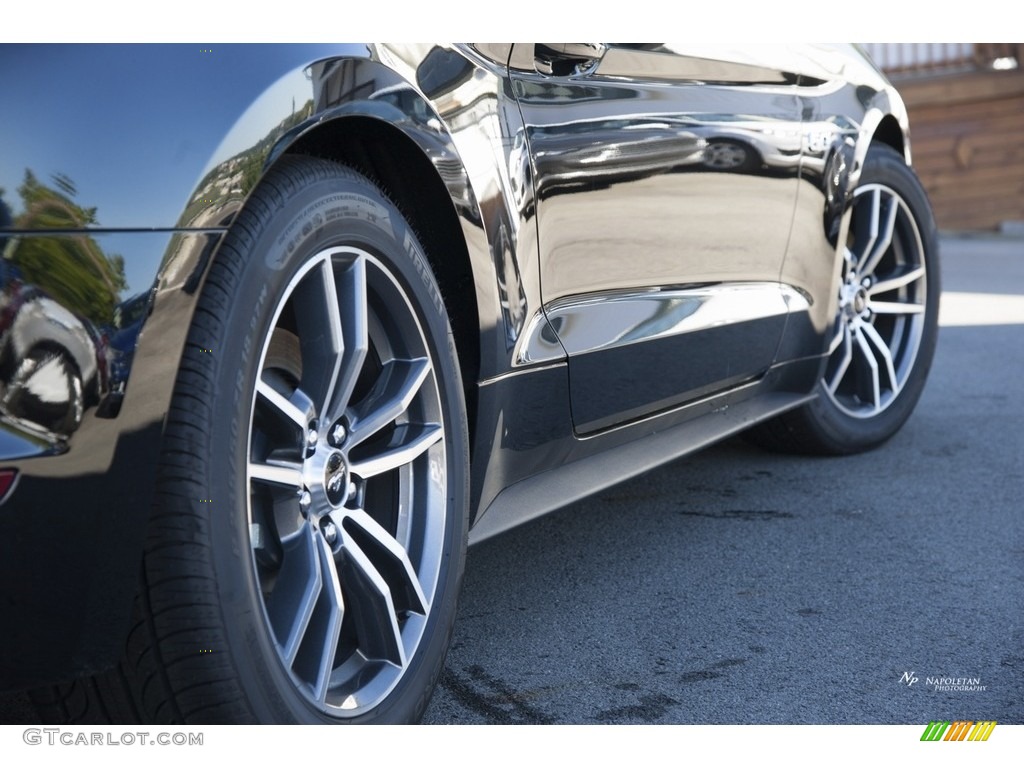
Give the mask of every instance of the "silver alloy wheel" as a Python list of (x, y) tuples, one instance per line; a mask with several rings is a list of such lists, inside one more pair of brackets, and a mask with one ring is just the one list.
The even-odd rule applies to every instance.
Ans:
[(297, 689), (317, 709), (336, 718), (354, 717), (374, 709), (399, 683), (422, 640), (438, 582), (445, 540), (447, 485), (442, 407), (430, 349), (416, 312), (403, 287), (384, 263), (358, 247), (333, 247), (308, 258), (289, 283), (277, 305), (260, 355), (259, 376), (250, 409), (247, 476), (249, 528), (253, 567), (260, 590), (264, 620), (280, 660)]
[(916, 221), (908, 205), (896, 191), (884, 184), (866, 184), (856, 190), (851, 225), (851, 240), (845, 251), (842, 278), (839, 289), (839, 313), (836, 332), (830, 347), (830, 356), (822, 384), (829, 398), (844, 413), (854, 418), (868, 419), (885, 411), (896, 399), (907, 382), (917, 356), (925, 326), (927, 295), (925, 251)]

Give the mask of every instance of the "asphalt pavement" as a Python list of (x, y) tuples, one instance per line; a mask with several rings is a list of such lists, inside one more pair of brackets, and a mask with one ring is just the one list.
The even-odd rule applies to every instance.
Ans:
[[(943, 307), (939, 342), (930, 382), (915, 413), (895, 439), (872, 453), (846, 458), (812, 459), (770, 454), (735, 439), (642, 476), (479, 545), (469, 552), (463, 595), (447, 667), (424, 721), (430, 723), (909, 723), (964, 719), (1024, 723), (1024, 525), (1021, 520), (1024, 465), (1024, 238), (945, 236), (943, 240)], [(24, 695), (0, 697), (0, 723), (33, 723)]]
[(427, 723), (926, 723), (936, 719), (1024, 723), (1024, 428), (1024, 240), (993, 236), (943, 237), (943, 304), (939, 344), (930, 380), (914, 415), (892, 442), (865, 455), (821, 460), (770, 454), (736, 439), (661, 468), (483, 544), (469, 552), (464, 590), (446, 673), (427, 713)]

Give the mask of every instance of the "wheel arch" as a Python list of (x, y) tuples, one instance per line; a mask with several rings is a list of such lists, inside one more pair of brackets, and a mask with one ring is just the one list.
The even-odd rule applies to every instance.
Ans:
[(909, 162), (909, 145), (902, 127), (896, 117), (891, 114), (887, 114), (882, 117), (877, 126), (872, 137), (872, 143), (878, 143), (888, 145), (898, 152)]
[[(438, 282), (451, 323), (462, 380), (472, 452), (479, 455), (490, 449), (478, 444), (477, 434), (488, 447), (494, 411), (480, 396), (480, 383), (515, 368), (513, 342), (522, 332), (521, 322), (540, 306), (533, 223), (524, 226), (522, 217), (531, 204), (532, 184), (527, 168), (521, 179), (505, 146), (491, 133), (500, 121), (510, 121), (514, 129), (518, 111), (503, 85), (504, 65), (478, 56), (464, 46), (413, 46), (340, 48), (335, 55), (315, 57), (323, 48), (305, 47), (306, 63), (261, 93), (238, 118), (206, 165), (209, 169), (193, 193), (188, 226), (211, 225), (228, 232), (270, 170), (285, 156), (301, 155), (324, 158), (352, 167), (372, 180), (398, 206), (420, 240)], [(212, 201), (206, 190), (210, 179), (230, 186), (230, 197)], [(241, 137), (264, 137), (241, 152), (235, 151)], [(460, 73), (457, 79), (443, 77), (449, 64)], [(291, 103), (291, 111), (281, 115), (281, 103)], [(514, 296), (519, 315), (508, 310)], [(283, 84), (292, 88), (283, 100)], [(515, 288), (506, 287), (511, 274)]]
[(911, 158), (908, 115), (904, 103), (896, 90), (890, 86), (874, 92), (873, 96), (868, 100), (861, 124), (855, 151), (853, 169), (847, 180), (850, 193), (858, 185), (860, 174), (870, 146), (875, 143), (888, 145), (901, 154), (905, 162), (910, 166)]
[(474, 284), (474, 276), (468, 248), (450, 190), (422, 146), (393, 124), (368, 115), (352, 115), (324, 122), (297, 138), (278, 156), (309, 155), (329, 159), (354, 168), (376, 182), (396, 204), (413, 227), (425, 250), (441, 289), (456, 341), (471, 432), (475, 421), (474, 395), (480, 367), (480, 316)]
[(848, 168), (837, 185), (838, 198), (837, 213), (840, 223), (837, 229), (837, 237), (831, 240), (835, 248), (835, 262), (837, 270), (843, 257), (841, 244), (846, 241), (854, 191), (860, 183), (860, 178), (871, 145), (879, 144), (891, 147), (901, 155), (908, 166), (911, 162), (908, 118), (905, 106), (899, 94), (890, 86), (874, 92), (869, 101), (858, 130), (856, 140), (850, 150)]

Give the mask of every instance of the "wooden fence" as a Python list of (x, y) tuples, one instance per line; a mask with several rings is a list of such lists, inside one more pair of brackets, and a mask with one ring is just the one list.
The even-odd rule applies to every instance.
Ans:
[(908, 107), (914, 164), (932, 200), (939, 228), (946, 230), (996, 230), (1005, 222), (1024, 222), (1024, 44), (983, 44), (954, 48), (957, 44), (941, 44), (948, 47), (937, 56), (933, 51), (903, 51), (902, 57), (889, 46), (883, 55), (869, 48), (900, 91)]

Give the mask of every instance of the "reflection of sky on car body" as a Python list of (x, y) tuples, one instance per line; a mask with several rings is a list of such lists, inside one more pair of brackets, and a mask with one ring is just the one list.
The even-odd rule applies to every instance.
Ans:
[[(97, 207), (98, 226), (173, 226), (196, 182), (215, 160), (215, 148), (233, 154), (266, 135), (266, 131), (290, 112), (296, 75), (278, 80), (267, 92), (270, 97), (251, 107), (244, 126), (237, 124), (244, 111), (260, 95), (237, 85), (271, 82), (284, 73), (308, 63), (309, 51), (281, 45), (265, 46), (260, 56), (237, 56), (232, 45), (205, 47), (194, 45), (130, 45), (132, 66), (125, 68), (125, 46), (50, 46), (42, 56), (38, 46), (6, 45), (0, 48), (0, 70), (20, 73), (5, 84), (12, 103), (34, 103), (40, 107), (29, 114), (4, 116), (22, 125), (0, 124), (4, 152), (0, 156), (0, 186), (5, 188), (4, 200), (13, 207), (17, 203), (16, 188), (28, 167), (42, 180), (60, 172), (76, 182), (78, 203)], [(164, 187), (181, 193), (155, 197), (131, 194), (134, 169), (159, 167)], [(62, 103), (47, 102), (47, 84), (59, 82), (61, 92), (72, 95)], [(225, 88), (191, 88), (189, 84), (211, 79), (224, 81)], [(118, 125), (117, 134), (102, 130), (101, 126)], [(303, 80), (305, 99), (310, 97), (310, 84)], [(244, 66), (247, 77), (236, 77), (236, 70)], [(146, 114), (145, 132), (137, 119)], [(324, 46), (323, 55), (338, 48)]]
[(152, 286), (153, 276), (152, 269), (154, 264), (160, 263), (172, 235), (161, 232), (131, 232), (129, 233), (96, 233), (93, 238), (105, 254), (119, 254), (124, 256), (124, 276), (128, 287), (121, 298), (125, 299), (145, 291)]
[(235, 155), (254, 145), (266, 136), (267, 128), (274, 125), (291, 112), (292, 105), (300, 106), (313, 95), (310, 81), (301, 69), (290, 72), (279, 79), (265, 91), (260, 100), (252, 104), (223, 140), (203, 172), (208, 173), (221, 159)]

